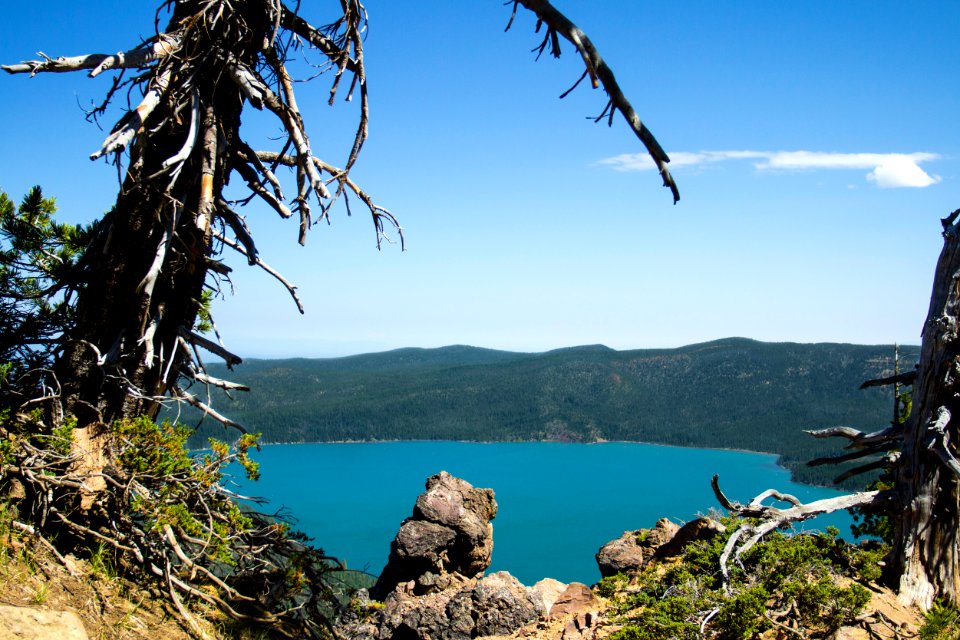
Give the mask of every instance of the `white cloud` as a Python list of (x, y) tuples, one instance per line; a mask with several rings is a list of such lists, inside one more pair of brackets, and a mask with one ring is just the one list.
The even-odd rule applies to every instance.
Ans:
[(873, 171), (867, 174), (867, 179), (876, 183), (879, 188), (913, 187), (922, 188), (940, 182), (941, 178), (935, 175), (931, 176), (922, 170), (913, 159), (905, 157), (892, 157), (879, 164)]
[[(670, 168), (699, 165), (718, 162), (726, 160), (766, 158), (769, 154), (763, 152), (747, 151), (703, 151), (699, 152), (674, 152), (669, 154), (671, 159)], [(651, 170), (657, 167), (648, 154), (644, 153), (623, 154), (600, 160), (596, 164), (610, 166), (615, 170), (625, 172)]]
[[(865, 178), (881, 188), (926, 187), (940, 182), (940, 177), (928, 174), (920, 167), (920, 163), (940, 159), (938, 154), (920, 152), (908, 154), (892, 153), (839, 153), (802, 151), (775, 151), (729, 150), (723, 151), (678, 152), (671, 154), (670, 168), (704, 165), (732, 160), (758, 160), (754, 165), (758, 170), (841, 170), (870, 169)], [(596, 163), (619, 171), (641, 171), (654, 169), (655, 165), (647, 154), (621, 154)]]

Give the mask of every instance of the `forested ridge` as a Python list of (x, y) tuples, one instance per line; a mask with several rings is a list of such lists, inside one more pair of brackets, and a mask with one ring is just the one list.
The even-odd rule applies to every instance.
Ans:
[[(835, 443), (809, 437), (802, 430), (842, 425), (872, 432), (890, 425), (892, 400), (891, 389), (858, 389), (863, 381), (893, 374), (895, 348), (891, 345), (766, 343), (742, 338), (731, 338), (678, 348), (617, 351), (598, 344), (533, 354), (456, 346), (433, 349), (406, 349), (334, 359), (249, 360), (230, 373), (233, 379), (249, 385), (252, 391), (215, 398), (215, 407), (250, 430), (262, 432), (264, 442), (321, 442), (351, 440), (435, 439), (491, 441), (542, 440), (585, 442), (623, 440), (697, 447), (734, 448), (777, 453), (800, 481), (826, 483), (840, 472), (835, 468), (809, 468), (801, 464), (809, 459), (836, 453)], [(920, 349), (901, 346), (901, 370), (912, 369)], [(208, 422), (198, 433), (195, 444), (223, 429)]]

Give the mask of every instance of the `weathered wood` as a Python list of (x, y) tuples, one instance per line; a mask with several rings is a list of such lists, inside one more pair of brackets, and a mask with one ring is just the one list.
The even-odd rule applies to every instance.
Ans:
[[(801, 502), (794, 496), (769, 489), (757, 496), (746, 505), (731, 501), (720, 489), (718, 475), (714, 475), (710, 484), (719, 503), (730, 512), (743, 517), (760, 519), (757, 524), (746, 523), (742, 525), (730, 536), (720, 557), (721, 570), (725, 585), (729, 574), (728, 566), (731, 556), (738, 560), (740, 556), (751, 548), (769, 533), (791, 523), (800, 522), (825, 514), (857, 507), (879, 507), (889, 502), (894, 495), (888, 491), (867, 491), (819, 500), (805, 504)], [(791, 507), (783, 509), (762, 503), (770, 497), (789, 503)]]
[[(159, 3), (171, 14), (165, 32), (129, 52), (30, 61), (2, 68), (13, 74), (90, 70), (92, 74), (137, 67), (144, 70), (125, 79), (118, 72), (103, 104), (91, 113), (99, 116), (121, 87), (142, 100), (116, 123), (93, 157), (114, 160), (123, 179), (114, 209), (103, 218), (85, 256), (85, 279), (77, 301), (75, 324), (55, 363), (52, 376), (62, 383), (55, 414), (77, 417), (76, 433), (86, 433), (128, 419), (156, 416), (161, 404), (171, 397), (188, 403), (228, 426), (240, 427), (180, 383), (197, 382), (228, 389), (244, 388), (205, 375), (201, 348), (223, 357), (229, 365), (241, 363), (239, 356), (196, 331), (207, 286), (217, 288), (229, 270), (219, 259), (222, 248), (233, 248), (282, 282), (303, 312), (295, 287), (260, 259), (244, 220), (228, 206), (223, 190), (235, 171), (246, 180), (252, 197), (260, 197), (283, 217), (299, 216), (301, 244), (313, 222), (310, 200), (318, 201), (321, 220), (341, 195), (349, 213), (349, 197), (358, 197), (372, 214), (378, 245), (390, 227), (403, 236), (398, 220), (351, 180), (349, 173), (366, 138), (369, 109), (363, 54), (366, 13), (360, 1), (333, 3), (338, 13), (330, 27), (317, 30), (279, 0), (251, 0), (235, 3), (206, 0), (181, 0)], [(193, 540), (174, 525), (163, 530), (166, 542), (157, 545), (156, 532), (124, 518), (116, 503), (138, 493), (137, 482), (181, 483), (189, 478), (143, 474), (135, 480), (119, 468), (120, 452), (92, 437), (88, 446), (103, 455), (91, 472), (117, 493), (98, 502), (110, 525), (108, 535), (77, 521), (76, 515), (45, 504), (39, 527), (51, 513), (82, 540), (105, 540), (121, 553), (135, 557), (142, 569), (159, 578), (181, 616), (201, 636), (181, 598), (185, 595), (205, 600), (237, 619), (289, 623), (277, 632), (290, 637), (326, 637), (322, 630), (323, 564), (272, 525), (259, 527), (242, 541), (230, 540), (231, 552), (247, 564), (247, 575), (219, 575), (224, 561), (204, 553), (210, 539), (221, 536), (205, 501), (223, 489), (215, 482), (200, 482), (193, 490), (207, 540)], [(358, 93), (360, 105), (353, 142), (342, 169), (315, 157), (284, 58), (305, 41), (322, 51), (333, 75), (331, 101), (343, 77), (350, 79), (347, 99)], [(640, 122), (591, 42), (567, 20), (564, 35), (576, 43), (589, 71), (596, 74), (649, 150), (653, 148), (662, 174), (677, 199), (677, 189), (665, 168), (666, 154)], [(274, 114), (284, 134), (273, 157), (256, 154), (240, 136), (241, 112), (246, 103)], [(310, 592), (288, 595), (287, 573), (273, 560), (307, 557), (302, 567)], [(26, 468), (43, 501), (48, 487), (79, 492), (88, 477), (49, 478)], [(278, 164), (290, 164), (296, 171), (297, 196), (286, 203), (274, 170)], [(235, 579), (260, 596), (238, 611), (223, 584)], [(528, 6), (551, 24), (563, 18), (545, 1), (530, 2)], [(211, 591), (197, 587), (205, 582), (218, 587)], [(204, 563), (212, 573), (197, 568)]]
[(954, 459), (958, 440), (958, 423), (949, 417), (958, 414), (960, 387), (960, 332), (960, 236), (955, 222), (960, 212), (960, 208), (943, 219), (944, 243), (936, 268), (928, 313), (923, 327), (921, 353), (913, 395), (913, 408), (905, 427), (901, 464), (897, 472), (896, 485), (903, 509), (894, 513), (896, 527), (892, 569), (899, 578), (899, 597), (903, 602), (929, 608), (937, 598), (960, 604), (960, 554), (958, 550), (958, 531), (960, 527), (960, 493), (957, 475), (944, 462), (944, 452)]
[(71, 72), (91, 68), (90, 77), (95, 77), (105, 70), (127, 68), (142, 68), (179, 49), (177, 39), (162, 34), (140, 46), (126, 52), (119, 52), (115, 54), (89, 54), (77, 56), (50, 58), (41, 52), (42, 60), (32, 60), (10, 65), (0, 65), (3, 70), (11, 74), (28, 73), (35, 75), (42, 72), (57, 73)]
[(548, 27), (543, 44), (540, 48), (541, 53), (549, 40), (551, 44), (551, 53), (556, 57), (560, 57), (559, 44), (555, 37), (558, 34), (574, 45), (580, 55), (595, 89), (601, 84), (609, 97), (610, 102), (604, 113), (609, 112), (612, 117), (614, 109), (620, 112), (633, 132), (642, 143), (657, 167), (663, 181), (663, 185), (671, 190), (675, 203), (680, 200), (679, 190), (667, 166), (670, 161), (669, 157), (656, 139), (643, 123), (620, 87), (612, 71), (587, 35), (557, 9), (547, 0), (515, 0), (514, 5), (518, 2), (536, 14)]
[(873, 387), (904, 384), (905, 385), (911, 385), (915, 382), (917, 375), (917, 370), (897, 374), (892, 376), (876, 379), (866, 381), (859, 386), (861, 390)]
[(882, 443), (899, 441), (902, 436), (902, 426), (895, 425), (882, 430), (870, 433), (865, 433), (849, 427), (841, 426), (818, 430), (804, 430), (806, 434), (819, 439), (835, 437), (841, 437), (850, 440), (849, 448), (855, 448), (870, 447)]

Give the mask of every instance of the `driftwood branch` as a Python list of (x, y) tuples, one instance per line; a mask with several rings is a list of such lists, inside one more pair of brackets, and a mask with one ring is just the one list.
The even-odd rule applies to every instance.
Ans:
[(847, 448), (858, 448), (871, 447), (883, 443), (894, 442), (902, 437), (903, 426), (898, 424), (876, 432), (867, 433), (845, 426), (840, 426), (819, 430), (804, 430), (805, 433), (819, 439), (835, 437), (841, 437), (851, 441)]
[(204, 349), (219, 356), (225, 361), (228, 366), (238, 365), (242, 363), (242, 359), (238, 356), (228, 351), (220, 345), (192, 331), (181, 328), (181, 335), (187, 342)]
[[(721, 569), (725, 587), (729, 576), (728, 564), (731, 557), (738, 561), (742, 554), (749, 550), (768, 533), (792, 523), (808, 520), (819, 515), (847, 509), (854, 507), (879, 506), (889, 501), (893, 497), (888, 491), (868, 491), (819, 500), (806, 504), (802, 503), (794, 497), (771, 490), (764, 492), (746, 505), (731, 501), (720, 489), (718, 475), (714, 475), (711, 482), (714, 493), (719, 503), (730, 512), (743, 517), (759, 519), (758, 524), (744, 523), (729, 538), (720, 559)], [(771, 497), (790, 503), (791, 507), (784, 509), (762, 504), (763, 500)]]
[(913, 385), (917, 377), (917, 371), (913, 370), (895, 375), (877, 379), (868, 380), (861, 384), (860, 389), (865, 389), (873, 387), (886, 386), (893, 384)]
[(951, 419), (951, 412), (945, 407), (939, 407), (926, 425), (927, 437), (926, 445), (928, 449), (938, 457), (943, 464), (960, 479), (960, 463), (950, 450), (947, 428)]
[(149, 64), (176, 51), (179, 47), (178, 39), (162, 35), (129, 51), (112, 54), (89, 54), (77, 56), (52, 58), (40, 53), (42, 60), (32, 60), (10, 65), (0, 65), (3, 70), (11, 74), (28, 73), (32, 76), (41, 73), (60, 73), (91, 69), (89, 76), (94, 77), (109, 69), (134, 68), (144, 67)]
[(192, 406), (198, 409), (206, 415), (221, 423), (225, 426), (234, 428), (245, 434), (247, 431), (243, 426), (218, 412), (208, 405), (204, 403), (195, 396), (185, 391), (179, 387), (175, 386), (173, 390), (175, 397), (182, 399)]
[(560, 55), (559, 43), (556, 38), (558, 34), (571, 43), (581, 56), (594, 88), (602, 84), (610, 100), (605, 113), (609, 110), (611, 118), (614, 110), (619, 111), (635, 134), (643, 144), (659, 170), (665, 187), (671, 190), (675, 203), (680, 200), (679, 190), (667, 166), (670, 159), (654, 136), (642, 122), (635, 110), (621, 89), (612, 71), (587, 35), (565, 16), (561, 13), (547, 0), (515, 0), (514, 5), (518, 2), (534, 13), (547, 27), (544, 43), (540, 48), (541, 52), (550, 38), (552, 54), (556, 57)]

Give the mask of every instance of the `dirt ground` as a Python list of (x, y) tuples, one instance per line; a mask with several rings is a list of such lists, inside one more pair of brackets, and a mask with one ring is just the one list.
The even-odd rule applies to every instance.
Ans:
[[(13, 606), (33, 607), (55, 611), (74, 611), (79, 615), (90, 640), (188, 640), (192, 637), (160, 598), (113, 574), (102, 556), (92, 562), (67, 556), (61, 561), (48, 550), (28, 536), (7, 535), (0, 542), (0, 603)], [(203, 620), (202, 624), (211, 638), (225, 638), (213, 623)]]

